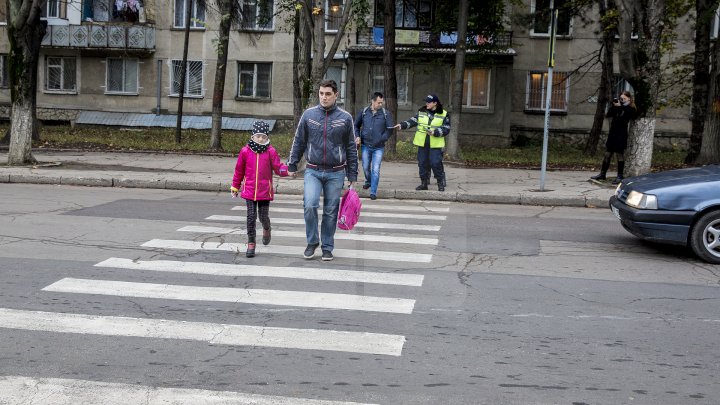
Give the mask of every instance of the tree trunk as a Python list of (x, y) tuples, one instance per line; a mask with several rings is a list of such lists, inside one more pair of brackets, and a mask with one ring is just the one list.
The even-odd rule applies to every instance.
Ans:
[(46, 30), (46, 22), (40, 20), (40, 6), (46, 4), (38, 0), (34, 0), (30, 6), (19, 0), (7, 0), (8, 12), (8, 38), (10, 45), (8, 61), (10, 86), (11, 90), (11, 109), (10, 140), (8, 158), (8, 165), (23, 165), (37, 163), (31, 152), (33, 134), (37, 134), (36, 103), (37, 77), (40, 44)]
[(181, 65), (180, 78), (180, 85), (178, 101), (175, 140), (177, 144), (180, 144), (182, 139), (181, 131), (183, 111), (184, 95), (186, 85), (187, 67), (187, 59), (189, 44), (189, 39), (191, 16), (192, 14), (193, 0), (186, 0), (186, 8), (184, 34), (184, 40), (183, 55)]
[[(599, 0), (600, 20), (602, 33), (601, 62), (601, 76), (598, 91), (598, 98), (592, 126), (588, 139), (585, 145), (584, 154), (587, 156), (595, 156), (597, 151), (600, 137), (605, 119), (606, 110), (610, 97), (610, 93), (612, 88), (614, 64), (613, 60), (614, 44), (614, 31), (611, 23), (608, 19), (608, 12), (615, 14), (616, 9), (613, 0)], [(613, 22), (617, 23), (617, 19)]]
[(222, 151), (222, 118), (224, 91), (228, 58), (229, 35), (233, 18), (233, 13), (236, 11), (234, 5), (238, 3), (231, 0), (220, 0), (219, 3), (220, 10), (219, 39), (217, 60), (213, 94), (212, 115), (211, 140), (209, 146), (211, 150), (218, 151)]
[(716, 39), (712, 54), (712, 63), (709, 88), (711, 96), (711, 101), (706, 118), (702, 140), (702, 145), (698, 157), (695, 162), (699, 164), (707, 164), (720, 162), (720, 67), (720, 47)]
[(686, 163), (694, 163), (700, 153), (709, 100), (710, 64), (710, 49), (711, 19), (714, 15), (717, 5), (710, 7), (707, 0), (695, 0), (696, 17), (694, 64), (691, 122), (691, 131), (688, 150), (685, 160)]
[(460, 124), (460, 117), (462, 109), (462, 103), (464, 78), (465, 60), (467, 44), (467, 30), (468, 20), (469, 0), (459, 0), (457, 35), (456, 52), (454, 75), (453, 80), (453, 91), (451, 96), (450, 109), (452, 112), (451, 121), (454, 117), (454, 122), (451, 126), (447, 139), (447, 153), (452, 160), (459, 160), (458, 136)]
[(312, 34), (312, 20), (311, 15), (306, 6), (296, 10), (294, 22), (294, 29), (295, 45), (293, 48), (293, 67), (294, 127), (297, 127), (300, 117), (309, 104), (310, 93), (312, 92), (311, 74)]
[[(640, 119), (632, 125), (628, 141), (629, 148), (626, 152), (626, 170), (627, 176), (635, 176), (648, 173), (651, 167), (654, 137), (654, 132), (657, 109), (656, 103), (659, 98), (659, 92), (662, 76), (660, 63), (662, 53), (661, 44), (665, 29), (667, 13), (665, 0), (649, 0), (645, 2), (633, 2), (635, 8), (634, 13), (640, 16), (639, 37), (636, 56), (631, 62), (634, 68), (628, 78), (635, 91), (634, 97)], [(621, 15), (621, 20), (625, 21), (623, 26), (627, 26), (627, 19), (632, 18), (632, 14)], [(630, 32), (620, 32), (621, 37), (630, 37)]]
[[(383, 73), (385, 79), (384, 88), (386, 105), (386, 109), (390, 112), (391, 116), (395, 118), (395, 122), (399, 122), (398, 111), (396, 66), (395, 47), (395, 1), (385, 1), (385, 6), (383, 11), (384, 21)], [(396, 154), (397, 138), (397, 133), (393, 129), (393, 133), (386, 143), (386, 151), (391, 154)]]

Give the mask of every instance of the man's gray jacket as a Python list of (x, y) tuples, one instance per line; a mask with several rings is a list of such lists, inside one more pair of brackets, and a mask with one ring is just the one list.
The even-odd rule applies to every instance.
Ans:
[(327, 110), (319, 105), (309, 108), (302, 115), (295, 133), (288, 163), (290, 173), (297, 171), (297, 165), (304, 153), (305, 154), (308, 166), (317, 170), (327, 170), (331, 171), (344, 169), (348, 180), (353, 182), (357, 181), (358, 156), (355, 141), (355, 135), (353, 117), (346, 111), (334, 105)]

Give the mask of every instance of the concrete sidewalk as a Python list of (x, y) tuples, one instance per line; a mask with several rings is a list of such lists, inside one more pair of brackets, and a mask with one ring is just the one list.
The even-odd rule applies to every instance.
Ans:
[[(84, 186), (151, 188), (228, 192), (236, 158), (227, 156), (174, 154), (170, 153), (131, 153), (34, 150), (33, 155), (42, 163), (32, 167), (6, 167), (7, 152), (0, 152), (0, 183), (58, 184)], [(447, 180), (447, 191), (439, 192), (433, 179), (429, 191), (416, 191), (415, 187), (419, 184), (417, 164), (411, 163), (382, 162), (381, 180), (377, 195), (379, 199), (408, 199), (557, 206), (594, 207), (606, 208), (614, 188), (600, 186), (590, 183), (587, 179), (594, 173), (583, 171), (546, 171), (544, 191), (540, 191), (540, 170), (467, 168), (446, 164)], [(277, 194), (302, 194), (303, 184), (302, 176), (295, 178), (276, 178)], [(369, 193), (358, 186), (361, 197), (368, 197)], [(362, 184), (365, 178), (360, 170), (358, 183)]]

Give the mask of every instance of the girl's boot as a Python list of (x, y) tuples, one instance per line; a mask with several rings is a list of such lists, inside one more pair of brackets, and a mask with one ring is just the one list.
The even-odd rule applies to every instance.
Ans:
[(246, 253), (246, 257), (251, 258), (255, 256), (255, 250), (256, 246), (255, 239), (254, 237), (249, 237), (248, 240)]

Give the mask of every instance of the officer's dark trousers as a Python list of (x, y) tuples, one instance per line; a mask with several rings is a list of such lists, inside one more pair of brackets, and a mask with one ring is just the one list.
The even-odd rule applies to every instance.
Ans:
[(418, 161), (420, 179), (429, 180), (431, 171), (436, 179), (440, 180), (444, 179), (443, 152), (443, 148), (430, 148), (429, 144), (430, 142), (430, 136), (427, 136), (424, 147), (418, 147), (417, 157)]

